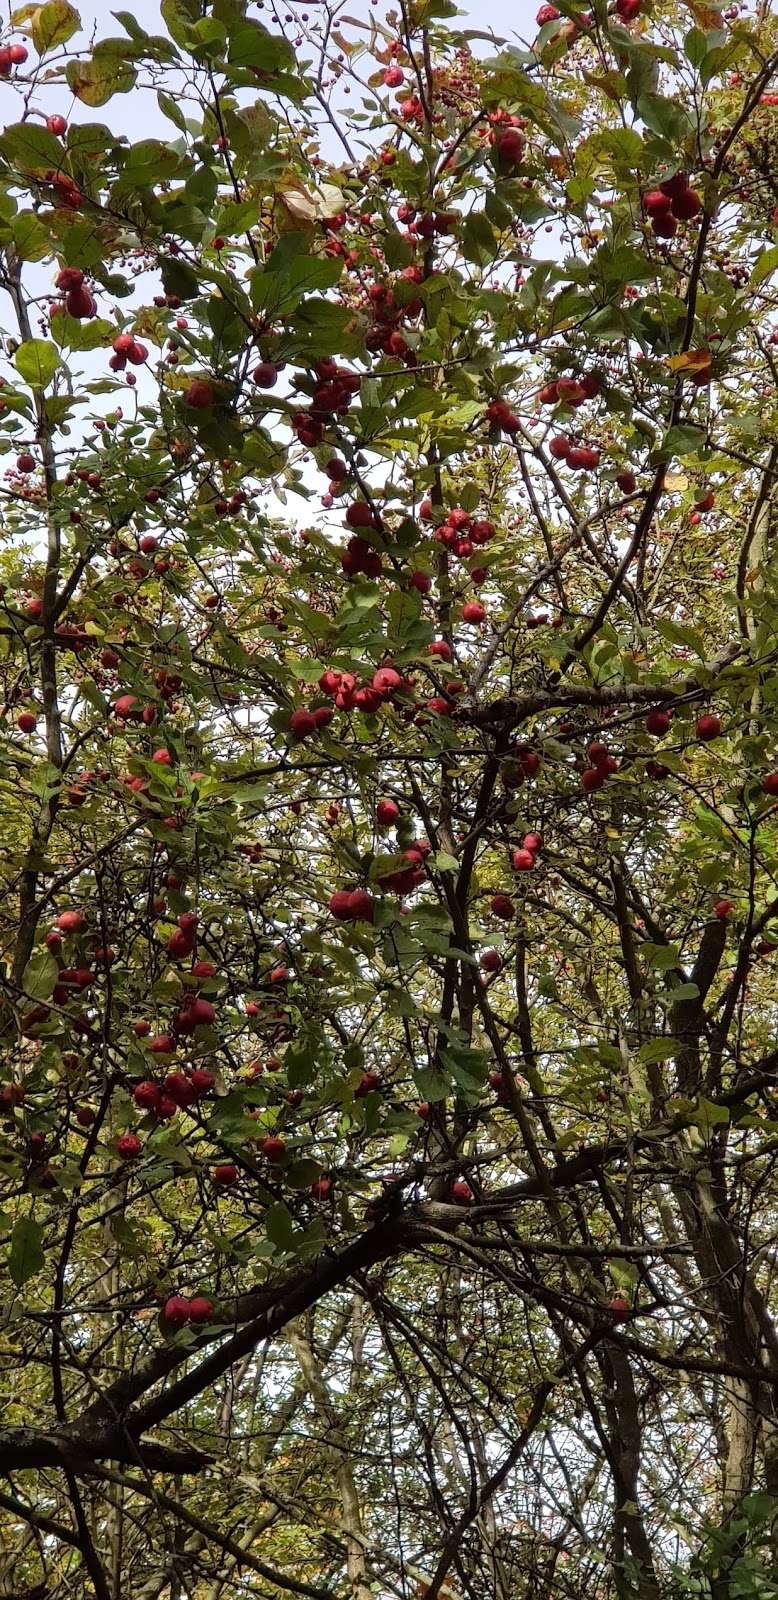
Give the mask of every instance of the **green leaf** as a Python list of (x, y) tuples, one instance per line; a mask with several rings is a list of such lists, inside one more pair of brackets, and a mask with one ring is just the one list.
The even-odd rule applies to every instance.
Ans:
[(669, 1003), (674, 1004), (684, 1000), (698, 998), (700, 993), (698, 985), (694, 983), (690, 982), (679, 985), (665, 993), (664, 999)]
[(647, 941), (639, 946), (639, 953), (649, 966), (658, 971), (664, 971), (669, 970), (678, 965), (680, 958), (678, 949), (673, 946), (659, 945)]
[(749, 282), (750, 286), (754, 287), (768, 278), (778, 269), (778, 244), (761, 252), (756, 261), (752, 270)]
[(176, 295), (182, 300), (195, 298), (200, 292), (200, 282), (195, 272), (186, 262), (170, 257), (163, 257), (161, 264), (161, 273), (164, 290), (167, 294)]
[(27, 997), (40, 1001), (46, 1001), (50, 999), (57, 981), (58, 973), (58, 965), (54, 957), (46, 948), (36, 950), (26, 965), (22, 979), (22, 989)]
[(679, 1041), (672, 1037), (668, 1036), (664, 1038), (659, 1038), (649, 1042), (640, 1048), (639, 1055), (639, 1060), (645, 1064), (649, 1064), (671, 1059), (676, 1055), (680, 1047)]
[(187, 132), (187, 125), (185, 115), (174, 98), (159, 89), (157, 93), (157, 99), (160, 109), (165, 117), (172, 121), (181, 132)]
[(657, 631), (661, 637), (672, 643), (691, 648), (701, 659), (705, 659), (705, 644), (702, 638), (694, 629), (677, 623), (668, 618), (659, 618), (656, 622)]
[(14, 356), (15, 367), (24, 381), (36, 388), (45, 388), (51, 381), (60, 364), (60, 357), (53, 343), (46, 340), (37, 339), (26, 341), (20, 345)]
[(475, 212), (468, 215), (461, 230), (462, 251), (465, 258), (479, 265), (486, 265), (494, 259), (498, 249), (498, 242), (493, 227), (484, 213)]
[(269, 1208), (266, 1218), (266, 1232), (268, 1237), (275, 1246), (284, 1251), (293, 1251), (295, 1242), (295, 1231), (292, 1217), (286, 1206), (281, 1202), (277, 1202)]
[(682, 144), (690, 130), (691, 124), (689, 112), (677, 99), (669, 99), (657, 93), (645, 93), (640, 96), (636, 108), (639, 116), (648, 128), (672, 142), (676, 147)]
[(117, 333), (116, 325), (104, 318), (96, 318), (80, 320), (70, 316), (65, 312), (59, 312), (52, 320), (51, 328), (53, 337), (59, 347), (82, 351), (95, 349), (108, 345)]
[(428, 1068), (424, 1068), (417, 1071), (413, 1076), (421, 1099), (431, 1103), (435, 1103), (444, 1100), (449, 1092), (449, 1085), (446, 1079), (438, 1071)]
[(459, 867), (459, 863), (456, 857), (449, 854), (444, 851), (439, 851), (432, 858), (432, 862), (436, 869), (442, 871), (457, 871)]
[(706, 435), (703, 429), (693, 424), (674, 426), (666, 433), (662, 441), (662, 453), (677, 456), (698, 455), (706, 442)]
[(133, 15), (126, 11), (116, 11), (111, 14), (132, 38), (137, 41), (142, 41), (146, 40), (150, 37), (146, 32), (137, 22)]
[(706, 34), (697, 28), (692, 28), (686, 35), (684, 41), (684, 51), (689, 62), (696, 68), (700, 67), (708, 51), (708, 42)]
[(33, 123), (19, 123), (8, 126), (0, 136), (0, 151), (11, 164), (32, 170), (59, 170), (63, 161), (63, 148), (61, 142), (45, 128)]
[(231, 66), (258, 68), (264, 71), (272, 71), (280, 67), (293, 68), (295, 63), (292, 49), (284, 38), (277, 34), (272, 34), (258, 23), (253, 21), (244, 21), (231, 36), (229, 43), (228, 61)]
[(698, 1103), (691, 1121), (704, 1132), (709, 1131), (713, 1126), (727, 1124), (730, 1120), (730, 1113), (728, 1108), (718, 1105), (703, 1098)]
[(17, 1288), (21, 1288), (27, 1281), (41, 1270), (45, 1264), (45, 1256), (42, 1246), (43, 1228), (41, 1224), (28, 1217), (21, 1217), (15, 1223), (12, 1231), (8, 1265), (10, 1277)]
[(200, 7), (196, 0), (161, 0), (160, 13), (174, 42), (184, 48), (191, 47), (193, 27), (200, 15)]
[(306, 256), (290, 263), (281, 271), (255, 271), (250, 274), (252, 305), (256, 311), (267, 310), (271, 316), (287, 314), (295, 308), (306, 293), (335, 286), (341, 276), (342, 264), (339, 260), (327, 257)]
[(76, 9), (65, 0), (48, 0), (34, 14), (31, 21), (32, 40), (39, 55), (43, 56), (47, 51), (66, 43), (81, 26), (81, 19)]
[(291, 1162), (284, 1170), (284, 1182), (294, 1189), (301, 1190), (307, 1190), (320, 1174), (322, 1170), (321, 1163), (311, 1158), (304, 1158)]
[(19, 213), (13, 220), (11, 228), (15, 252), (21, 261), (35, 261), (43, 259), (50, 251), (51, 247), (47, 232), (33, 212), (25, 211)]

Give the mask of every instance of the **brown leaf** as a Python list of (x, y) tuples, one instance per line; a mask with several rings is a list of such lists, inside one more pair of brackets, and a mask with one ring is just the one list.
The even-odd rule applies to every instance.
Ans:
[(717, 30), (723, 28), (723, 15), (716, 7), (703, 3), (703, 0), (683, 0), (687, 7), (692, 14), (699, 27), (705, 31)]

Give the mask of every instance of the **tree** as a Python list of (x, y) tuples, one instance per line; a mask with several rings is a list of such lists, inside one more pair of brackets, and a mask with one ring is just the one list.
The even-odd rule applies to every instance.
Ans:
[(5, 1597), (306, 1595), (341, 1600), (772, 1595), (778, 1501), (778, 1308), (774, 1273), (778, 745), (775, 515), (778, 34), (770, 8), (636, 0), (542, 7), (527, 43), (464, 27), (449, 0), (411, 0), (397, 13), (353, 17), (330, 0), (260, 18), (245, 0), (161, 0), (157, 34), (117, 11), (118, 36), (87, 42), (69, 0), (17, 10), (0, 64), (14, 108), (0, 136), (0, 283), (5, 309), (0, 436), (5, 453), (0, 606), (0, 1211), (3, 1288), (0, 1583)]

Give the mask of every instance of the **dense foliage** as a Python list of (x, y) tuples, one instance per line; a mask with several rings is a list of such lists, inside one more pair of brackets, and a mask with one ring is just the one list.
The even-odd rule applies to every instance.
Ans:
[(449, 0), (407, 0), (386, 14), (324, 0), (284, 9), (242, 0), (161, 0), (157, 34), (119, 10), (113, 37), (89, 38), (69, 0), (20, 8), (0, 49), (5, 115), (0, 147), (2, 529), (0, 533), (0, 1364), (0, 1589), (7, 1598), (328, 1595), (334, 1600), (541, 1600), (775, 1597), (778, 1512), (778, 1046), (778, 622), (775, 487), (778, 464), (778, 28), (769, 7), (636, 0), (542, 7), (529, 42), (467, 26)]

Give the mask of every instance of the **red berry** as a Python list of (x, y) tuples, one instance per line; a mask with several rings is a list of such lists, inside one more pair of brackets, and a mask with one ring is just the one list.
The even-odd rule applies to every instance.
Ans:
[(163, 1316), (165, 1321), (175, 1328), (184, 1327), (190, 1319), (190, 1300), (180, 1295), (173, 1295), (167, 1299), (163, 1308)]
[(213, 1304), (206, 1296), (194, 1296), (188, 1304), (188, 1313), (190, 1322), (197, 1325), (201, 1325), (210, 1321), (213, 1316), (214, 1308)]
[(134, 1161), (139, 1155), (142, 1148), (141, 1141), (133, 1133), (127, 1133), (117, 1139), (115, 1148), (118, 1156), (124, 1161)]
[(502, 958), (497, 950), (491, 949), (487, 949), (480, 954), (479, 962), (484, 971), (491, 973), (497, 973), (501, 971), (503, 965)]
[(161, 1099), (161, 1091), (157, 1084), (149, 1080), (137, 1084), (133, 1092), (133, 1098), (137, 1106), (143, 1109), (155, 1112), (158, 1110)]
[(195, 409), (208, 409), (213, 406), (216, 396), (212, 385), (206, 380), (200, 379), (190, 383), (184, 394), (185, 403)]
[(591, 792), (602, 787), (605, 781), (605, 771), (600, 767), (592, 767), (583, 771), (581, 775), (581, 780), (582, 786), (586, 792)]
[(513, 849), (511, 860), (515, 871), (529, 871), (533, 869), (535, 865), (535, 860), (534, 856), (530, 850), (522, 848)]
[(400, 809), (394, 801), (385, 799), (378, 802), (376, 809), (376, 821), (380, 827), (393, 827), (400, 817)]

